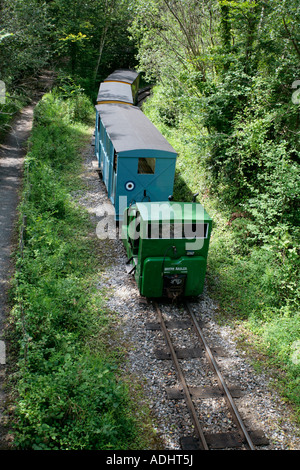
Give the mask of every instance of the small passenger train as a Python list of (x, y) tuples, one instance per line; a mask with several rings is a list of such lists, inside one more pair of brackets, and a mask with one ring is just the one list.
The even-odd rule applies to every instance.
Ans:
[(173, 201), (173, 190), (177, 153), (136, 104), (138, 96), (139, 74), (133, 70), (115, 70), (100, 84), (96, 107), (95, 142), (95, 152), (99, 168), (110, 199), (115, 209), (115, 217), (122, 225), (122, 239), (127, 252), (129, 269), (134, 275), (141, 295), (148, 297), (165, 297), (193, 296), (201, 294), (203, 290), (212, 221), (201, 204), (195, 202), (187, 203)]

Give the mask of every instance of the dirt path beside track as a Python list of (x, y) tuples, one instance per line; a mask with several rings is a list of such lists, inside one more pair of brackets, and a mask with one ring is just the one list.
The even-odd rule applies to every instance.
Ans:
[(4, 421), (3, 413), (5, 405), (5, 391), (4, 386), (6, 367), (6, 348), (4, 336), (5, 320), (7, 313), (7, 290), (12, 273), (13, 268), (11, 258), (14, 243), (15, 227), (16, 220), (22, 180), (23, 164), (27, 149), (27, 142), (32, 128), (34, 104), (24, 108), (14, 121), (11, 130), (0, 147), (0, 449), (6, 449), (8, 443), (3, 425)]
[(31, 104), (27, 106), (16, 116), (11, 125), (11, 129), (0, 146), (0, 450), (7, 449), (9, 444), (4, 424), (4, 419), (5, 400), (6, 396), (4, 388), (7, 363), (7, 351), (4, 334), (5, 323), (8, 312), (7, 297), (7, 291), (13, 272), (13, 267), (11, 256), (17, 242), (16, 229), (17, 213), (17, 209), (20, 199), (20, 192), (22, 183), (24, 158), (27, 152), (27, 142), (32, 129), (34, 108), (36, 104), (42, 97), (53, 85), (56, 74), (51, 71), (45, 70), (40, 73), (39, 77), (33, 78), (28, 86), (31, 86), (34, 96)]

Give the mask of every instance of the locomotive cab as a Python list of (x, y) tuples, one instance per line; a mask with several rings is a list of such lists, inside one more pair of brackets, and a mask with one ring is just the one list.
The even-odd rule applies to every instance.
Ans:
[(127, 251), (128, 263), (132, 265), (132, 269), (141, 295), (148, 297), (166, 297), (175, 298), (181, 296), (193, 296), (201, 294), (203, 290), (206, 270), (208, 250), (212, 224), (212, 220), (201, 204), (195, 202), (189, 203), (170, 202), (143, 202), (135, 204), (125, 210), (122, 227), (122, 239)]

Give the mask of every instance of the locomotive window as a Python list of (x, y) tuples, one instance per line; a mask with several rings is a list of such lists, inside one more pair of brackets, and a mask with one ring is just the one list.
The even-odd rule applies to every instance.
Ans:
[(189, 224), (184, 224), (183, 227), (183, 238), (207, 238), (208, 228), (208, 224), (198, 223), (193, 223)]
[(148, 223), (148, 239), (192, 239), (196, 238), (203, 239), (207, 238), (208, 230), (208, 224), (198, 223), (187, 224), (175, 223), (163, 223)]
[(156, 159), (154, 158), (139, 158), (138, 161), (138, 174), (153, 174), (155, 173), (155, 169)]

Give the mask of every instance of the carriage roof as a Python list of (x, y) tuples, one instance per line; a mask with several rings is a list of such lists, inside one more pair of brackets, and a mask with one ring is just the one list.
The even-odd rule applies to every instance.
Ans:
[(123, 82), (131, 84), (136, 80), (139, 75), (139, 73), (133, 70), (125, 69), (119, 69), (117, 70), (116, 70), (107, 77), (104, 81), (105, 82), (114, 81)]
[(117, 153), (135, 150), (155, 150), (165, 152), (166, 156), (172, 158), (176, 157), (176, 152), (173, 148), (153, 124), (138, 107), (119, 104), (101, 104), (96, 106), (96, 110), (100, 115), (104, 126), (110, 138)]
[(134, 104), (133, 103), (132, 91), (130, 85), (122, 82), (102, 82), (100, 85), (98, 94), (97, 99), (97, 103), (104, 102), (122, 102), (130, 104)]

